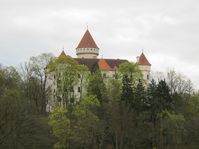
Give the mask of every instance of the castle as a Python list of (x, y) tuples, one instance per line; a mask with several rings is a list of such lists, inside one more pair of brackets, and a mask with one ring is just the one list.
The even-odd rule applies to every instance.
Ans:
[[(90, 33), (88, 29), (87, 29), (76, 49), (76, 52), (77, 58), (73, 58), (78, 64), (87, 66), (90, 72), (94, 71), (95, 68), (99, 69), (104, 77), (109, 78), (114, 78), (118, 68), (119, 68), (119, 65), (127, 61), (128, 60), (114, 59), (110, 59), (98, 58), (99, 52), (99, 48)], [(47, 104), (47, 111), (51, 111), (54, 105), (56, 105), (58, 100), (59, 100), (59, 104), (63, 105), (63, 101), (60, 100), (62, 99), (57, 99), (57, 91), (56, 74), (52, 72), (47, 77), (47, 86), (50, 87), (51, 93), (51, 97)], [(138, 68), (139, 68), (143, 75), (143, 79), (147, 82), (148, 81), (150, 77), (151, 65), (147, 59), (144, 53), (142, 52), (140, 56), (137, 57), (137, 59), (136, 63), (138, 64)], [(74, 86), (73, 91), (73, 95), (77, 101), (80, 97), (80, 91), (82, 95), (80, 84), (80, 82)], [(65, 57), (66, 55), (64, 51), (62, 51), (59, 57)], [(82, 90), (85, 91), (82, 93), (86, 92), (86, 89)]]

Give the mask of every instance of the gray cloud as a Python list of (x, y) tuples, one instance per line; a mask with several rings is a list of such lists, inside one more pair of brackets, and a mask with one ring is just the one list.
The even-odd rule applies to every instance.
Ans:
[(199, 73), (198, 67), (199, 63), (198, 55), (199, 41), (199, 11), (197, 7), (199, 2), (195, 0), (131, 0), (87, 0), (81, 1), (75, 0), (71, 1), (67, 0), (17, 0), (13, 1), (9, 0), (4, 1), (0, 0), (0, 63), (6, 65), (17, 65), (26, 60), (31, 56), (46, 52), (51, 52), (57, 55), (61, 52), (61, 48), (64, 46), (68, 55), (75, 56), (75, 49), (85, 30), (88, 23), (89, 29), (93, 35), (104, 57), (113, 58), (122, 58), (131, 60), (135, 60), (135, 57), (140, 54), (142, 48), (153, 65), (153, 70), (158, 70), (162, 71), (168, 68), (174, 68), (179, 71), (192, 78), (198, 88), (199, 86), (199, 81), (198, 77)]

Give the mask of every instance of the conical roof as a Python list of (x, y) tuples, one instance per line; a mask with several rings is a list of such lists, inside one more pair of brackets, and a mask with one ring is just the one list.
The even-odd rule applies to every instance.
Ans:
[(60, 57), (65, 57), (66, 55), (64, 51), (64, 49), (59, 56)]
[(80, 42), (76, 49), (79, 48), (95, 48), (99, 49), (91, 35), (88, 29), (87, 29)]
[(145, 53), (142, 53), (139, 58), (137, 64), (140, 65), (146, 65), (151, 66), (151, 65), (144, 54)]

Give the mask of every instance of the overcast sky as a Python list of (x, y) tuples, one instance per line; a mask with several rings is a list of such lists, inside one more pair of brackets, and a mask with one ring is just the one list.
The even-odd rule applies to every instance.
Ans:
[(153, 71), (165, 71), (169, 69), (173, 69), (184, 74), (190, 78), (195, 82), (195, 86), (199, 87), (199, 71), (198, 67), (199, 63), (199, 1), (195, 0), (0, 0), (0, 64), (7, 66), (12, 65), (17, 66), (27, 60), (29, 57), (38, 55), (42, 53), (50, 52), (57, 56), (61, 52), (63, 45), (67, 54), (75, 57), (75, 49), (84, 33), (87, 25), (97, 44), (100, 49), (100, 54), (105, 58), (117, 58), (135, 61), (137, 55), (140, 55), (142, 49), (151, 63)]

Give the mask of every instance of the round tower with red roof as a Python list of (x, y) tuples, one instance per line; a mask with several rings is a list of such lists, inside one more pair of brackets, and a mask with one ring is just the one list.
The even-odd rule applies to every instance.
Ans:
[(88, 29), (87, 29), (81, 40), (76, 49), (76, 54), (78, 58), (84, 58), (93, 59), (97, 58), (97, 57), (99, 54), (99, 49), (91, 35)]

